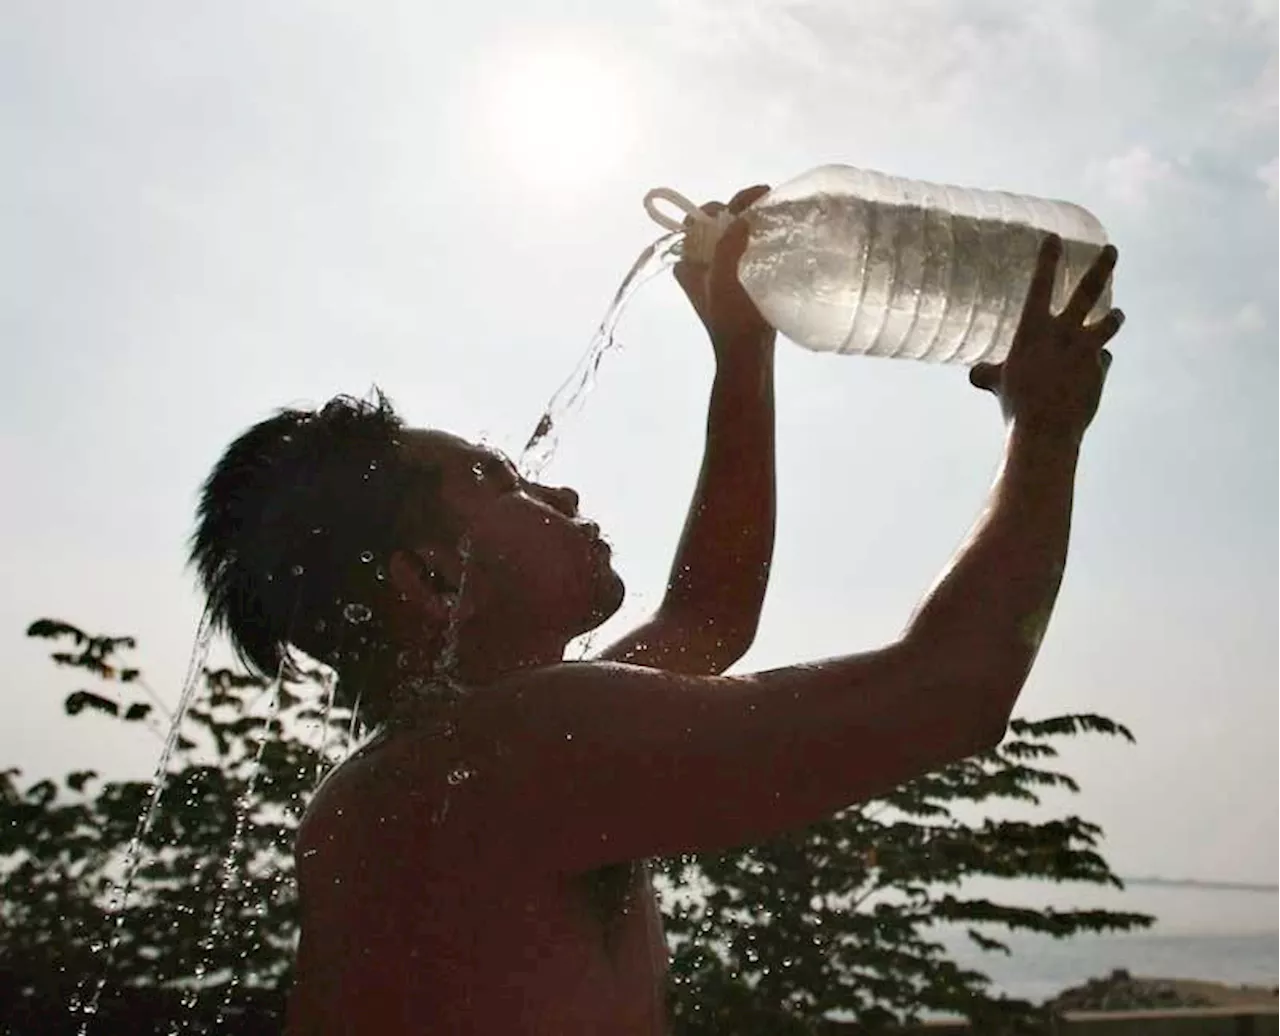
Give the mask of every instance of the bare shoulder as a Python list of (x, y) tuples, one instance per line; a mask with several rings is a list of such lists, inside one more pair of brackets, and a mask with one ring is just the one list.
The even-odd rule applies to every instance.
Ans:
[(568, 663), (515, 674), (475, 693), (467, 703), (460, 741), (492, 817), (500, 817), (505, 841), (522, 847), (527, 864), (542, 869), (576, 874), (625, 860), (728, 847), (764, 839), (801, 826), (985, 747), (958, 713), (968, 698), (933, 656), (907, 645), (893, 645), (861, 655), (733, 677), (693, 675), (611, 662)]
[(430, 817), (448, 785), (448, 775), (456, 760), (457, 749), (434, 728), (379, 733), (331, 771), (316, 788), (300, 825), (296, 850), (301, 868), (322, 856), (333, 860), (336, 846), (365, 850), (405, 829), (421, 826), (413, 822), (419, 815)]

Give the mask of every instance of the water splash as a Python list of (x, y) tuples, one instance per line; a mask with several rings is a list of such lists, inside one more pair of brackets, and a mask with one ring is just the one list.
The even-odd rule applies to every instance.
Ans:
[(343, 610), (343, 617), (350, 623), (354, 625), (362, 624), (369, 621), (372, 617), (372, 610), (368, 605), (358, 602), (354, 602), (346, 605)]
[(90, 997), (81, 1001), (82, 985), (73, 996), (70, 1007), (72, 1014), (84, 1015), (77, 1036), (86, 1036), (99, 1007), (103, 991), (115, 960), (123, 934), (125, 911), (141, 865), (143, 843), (155, 819), (162, 794), (167, 783), (169, 763), (179, 741), (182, 722), (195, 697), (209, 652), (215, 628), (212, 610), (206, 609), (200, 620), (182, 689), (166, 740), (152, 777), (147, 804), (139, 818), (125, 857), (122, 878), (115, 884), (107, 909), (108, 917), (114, 917), (110, 924), (110, 934), (105, 944), (94, 944), (93, 949), (104, 954)]
[[(214, 913), (204, 953), (195, 970), (196, 994), (207, 970), (209, 956), (216, 947), (224, 928), (226, 909), (238, 872), (245, 845), (245, 828), (253, 806), (257, 783), (262, 769), (262, 760), (280, 709), (285, 670), (285, 660), (283, 656), (270, 688), (271, 697), (259, 741), (244, 788), (236, 803), (234, 832), (229, 850), (223, 861), (218, 897), (215, 902)], [(225, 1022), (225, 1014), (240, 980), (238, 969), (233, 967), (218, 1006), (216, 1024), (220, 1032)], [(250, 919), (249, 928), (255, 927), (255, 923)]]
[(536, 479), (554, 454), (558, 446), (561, 428), (567, 418), (580, 407), (595, 385), (597, 372), (604, 354), (618, 345), (614, 333), (622, 313), (632, 297), (641, 286), (678, 260), (684, 232), (674, 232), (660, 238), (642, 252), (621, 283), (585, 354), (569, 377), (551, 398), (517, 461), (517, 467), (526, 478)]
[(322, 717), (312, 792), (318, 787), (328, 758), (330, 727), (336, 696), (338, 677), (337, 672), (331, 669), (326, 671), (322, 679), (322, 685), (325, 691), (325, 701)]
[(596, 641), (600, 634), (601, 627), (596, 627), (581, 636), (571, 643), (566, 652), (574, 661), (585, 661), (589, 659)]
[(471, 557), (471, 539), (464, 535), (458, 545), (461, 567), (458, 589), (449, 601), (448, 614), (444, 643), (433, 671), (431, 684), (443, 686), (454, 692), (461, 691), (461, 684), (457, 677), (458, 657), (461, 623), (461, 608), (467, 588)]
[(461, 764), (451, 769), (447, 776), (447, 783), (451, 786), (455, 787), (461, 784), (475, 776), (475, 769), (464, 764)]
[(361, 732), (360, 711), (362, 700), (362, 690), (356, 696), (351, 713), (345, 749), (344, 760), (350, 757), (355, 750), (359, 736)]

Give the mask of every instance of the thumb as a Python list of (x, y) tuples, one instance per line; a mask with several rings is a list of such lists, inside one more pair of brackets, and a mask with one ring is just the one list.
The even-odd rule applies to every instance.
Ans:
[(742, 292), (737, 277), (738, 264), (746, 247), (749, 229), (745, 220), (738, 218), (724, 232), (717, 244), (711, 267), (709, 281), (713, 297), (722, 298), (735, 291)]
[(997, 392), (1001, 383), (1003, 369), (1001, 364), (979, 363), (971, 368), (969, 374), (970, 383), (976, 388), (991, 392)]

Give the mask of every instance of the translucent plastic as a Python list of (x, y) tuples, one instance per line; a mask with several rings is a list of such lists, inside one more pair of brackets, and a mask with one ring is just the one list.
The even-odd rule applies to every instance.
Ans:
[[(818, 168), (771, 191), (748, 210), (751, 234), (738, 271), (742, 284), (767, 320), (790, 340), (815, 351), (905, 358), (970, 365), (981, 361), (998, 362), (1007, 355), (1029, 287), (1040, 242), (1051, 231), (1064, 239), (1064, 253), (1054, 294), (1054, 306), (1060, 308), (1108, 239), (1099, 221), (1080, 206), (999, 192), (944, 186), (834, 165)], [(1109, 288), (1090, 318), (1100, 319), (1111, 308)]]

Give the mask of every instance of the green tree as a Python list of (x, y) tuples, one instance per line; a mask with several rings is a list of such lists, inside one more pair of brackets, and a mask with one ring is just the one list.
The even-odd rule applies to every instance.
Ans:
[[(167, 780), (155, 798), (149, 781), (103, 781), (87, 770), (22, 786), (16, 769), (0, 773), (0, 983), (0, 1023), (21, 1016), (50, 1036), (68, 1019), (68, 1004), (92, 1004), (99, 977), (106, 981), (98, 1032), (114, 1032), (105, 1016), (125, 1010), (138, 1033), (140, 1003), (157, 1031), (276, 1031), (298, 929), (291, 846), (301, 812), (320, 775), (346, 752), (351, 713), (332, 706), (332, 686), (319, 670), (273, 683), (224, 669), (199, 668), (199, 689), (176, 730), (137, 669), (120, 663), (134, 639), (90, 635), (66, 623), (41, 619), (27, 633), (56, 642), (53, 661), (97, 679), (96, 690), (75, 689), (65, 700), (67, 714), (149, 725), (169, 749)], [(829, 1013), (840, 1012), (872, 1028), (934, 1010), (967, 1015), (989, 1031), (1031, 1017), (1030, 1005), (994, 995), (984, 974), (956, 967), (934, 935), (939, 924), (963, 924), (979, 947), (994, 953), (1007, 951), (990, 927), (1055, 934), (1141, 927), (1152, 920), (1140, 914), (1025, 909), (959, 896), (962, 881), (973, 876), (1120, 885), (1097, 850), (1101, 830), (1076, 816), (1028, 822), (960, 818), (1006, 802), (1037, 803), (1044, 789), (1078, 790), (1073, 779), (1050, 768), (1060, 739), (1089, 733), (1133, 739), (1125, 728), (1099, 716), (1066, 716), (1034, 723), (1017, 720), (1000, 748), (900, 787), (893, 794), (766, 845), (665, 861), (658, 866), (672, 948), (672, 1012), (678, 1034), (816, 1034)], [(122, 905), (120, 887), (134, 856), (137, 864)]]
[(1045, 789), (1080, 790), (1073, 778), (1046, 765), (1059, 756), (1054, 741), (1088, 733), (1134, 740), (1127, 728), (1098, 715), (1068, 715), (1036, 722), (1015, 720), (1005, 741), (996, 749), (905, 784), (881, 800), (859, 805), (800, 832), (754, 847), (667, 861), (668, 935), (674, 947), (672, 997), (677, 1032), (685, 1036), (729, 1032), (742, 1036), (820, 1033), (822, 1020), (835, 1011), (870, 1028), (918, 1020), (926, 1012), (963, 1015), (986, 1033), (1035, 1025), (1040, 1015), (1032, 1004), (996, 994), (983, 972), (957, 967), (937, 938), (938, 926), (960, 926), (982, 951), (1008, 954), (1003, 932), (1038, 932), (1062, 939), (1081, 932), (1131, 930), (1152, 924), (1148, 915), (1115, 911), (1031, 909), (960, 895), (963, 881), (977, 877), (1123, 887), (1098, 851), (1102, 829), (1074, 815), (1027, 822), (979, 816), (986, 808), (1009, 803), (1038, 805)]
[[(346, 744), (350, 713), (329, 706), (327, 675), (308, 669), (292, 680), (266, 681), (224, 668), (199, 668), (199, 690), (173, 734), (167, 777), (154, 796), (151, 781), (101, 781), (89, 770), (20, 787), (18, 770), (0, 773), (0, 966), (8, 983), (45, 1011), (94, 1006), (100, 979), (105, 979), (108, 1007), (122, 989), (155, 991), (146, 1001), (202, 1028), (220, 1028), (267, 992), (286, 989), (297, 932), (292, 842), (306, 797)], [(97, 678), (96, 690), (75, 690), (64, 701), (69, 716), (95, 715), (152, 727), (161, 743), (169, 739), (172, 723), (155, 717), (162, 706), (137, 669), (120, 664), (118, 656), (136, 646), (130, 637), (92, 636), (67, 623), (41, 619), (27, 633), (64, 645), (50, 655), (57, 664)], [(277, 1009), (279, 995), (265, 997)]]

